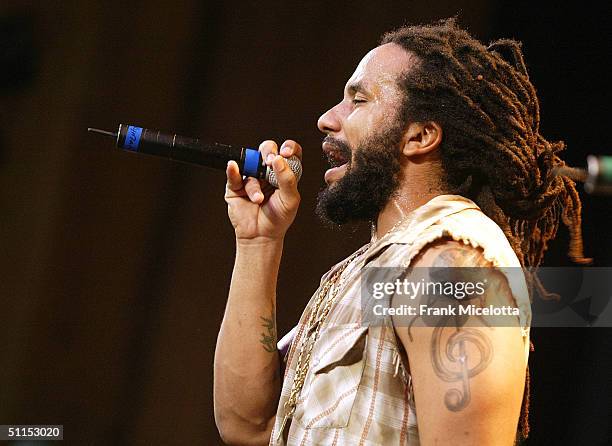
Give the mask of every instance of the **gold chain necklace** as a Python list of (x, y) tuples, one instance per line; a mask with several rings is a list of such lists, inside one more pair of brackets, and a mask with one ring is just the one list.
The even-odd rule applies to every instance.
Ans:
[[(309, 367), (313, 348), (318, 338), (320, 329), (323, 324), (326, 320), (334, 303), (340, 288), (339, 280), (342, 274), (346, 269), (357, 257), (365, 252), (369, 246), (369, 243), (351, 255), (326, 282), (322, 286), (310, 312), (305, 327), (306, 336), (301, 344), (297, 360), (293, 382), (288, 400), (284, 403), (285, 414), (281, 425), (277, 434), (277, 438), (281, 435), (285, 428), (286, 423), (294, 414), (297, 406), (297, 402), (304, 384)], [(329, 297), (325, 303), (325, 299), (333, 285), (334, 287)]]

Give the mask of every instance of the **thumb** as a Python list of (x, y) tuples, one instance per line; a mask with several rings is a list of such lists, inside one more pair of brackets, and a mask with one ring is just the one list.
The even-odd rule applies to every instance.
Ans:
[(297, 179), (293, 171), (292, 171), (284, 157), (277, 155), (273, 161), (272, 166), (276, 176), (282, 201), (287, 206), (292, 208), (298, 204), (300, 199), (298, 190), (297, 189)]

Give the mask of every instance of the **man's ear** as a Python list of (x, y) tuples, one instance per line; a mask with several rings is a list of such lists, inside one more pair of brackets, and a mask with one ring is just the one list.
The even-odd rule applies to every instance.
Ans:
[(403, 155), (410, 157), (426, 154), (433, 151), (438, 148), (442, 140), (442, 128), (438, 123), (431, 121), (425, 122), (414, 122), (409, 125), (403, 136), (401, 148)]

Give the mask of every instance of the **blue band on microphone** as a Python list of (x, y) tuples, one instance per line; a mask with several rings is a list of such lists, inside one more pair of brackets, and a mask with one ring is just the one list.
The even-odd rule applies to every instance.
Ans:
[(257, 150), (247, 148), (246, 150), (243, 171), (243, 175), (250, 177), (257, 177), (258, 173), (258, 170), (260, 162), (260, 152)]
[(123, 146), (124, 149), (132, 151), (138, 151), (139, 144), (143, 128), (132, 126), (128, 126), (125, 139)]

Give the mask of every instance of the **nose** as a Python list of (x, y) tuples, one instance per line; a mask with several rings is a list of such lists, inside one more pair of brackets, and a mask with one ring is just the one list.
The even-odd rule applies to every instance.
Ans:
[(332, 133), (336, 133), (340, 131), (341, 125), (336, 112), (336, 106), (330, 109), (318, 118), (317, 126), (320, 131), (327, 134)]

